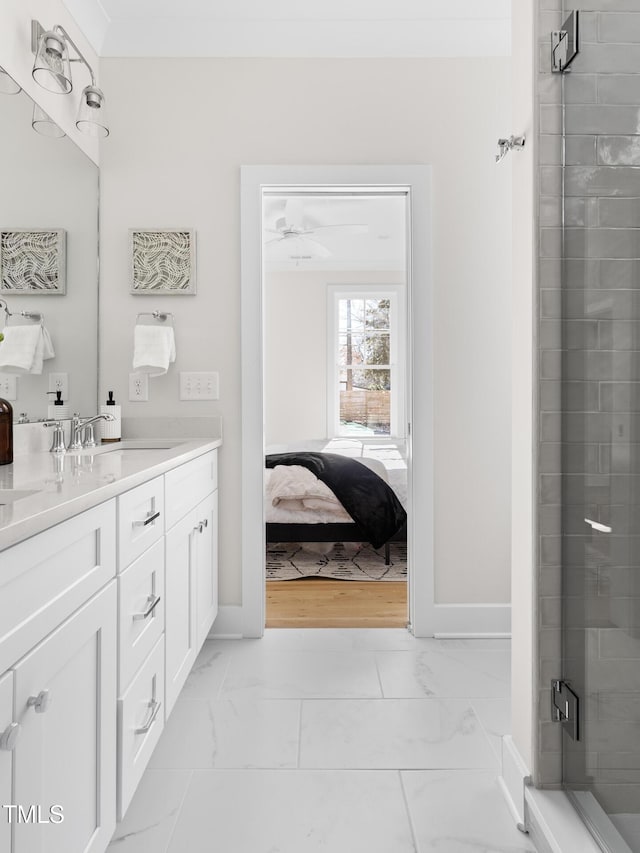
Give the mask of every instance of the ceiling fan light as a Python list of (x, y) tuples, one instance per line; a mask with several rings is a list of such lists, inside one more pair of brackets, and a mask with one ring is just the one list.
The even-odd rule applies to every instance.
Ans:
[(66, 41), (63, 35), (54, 31), (46, 31), (40, 36), (32, 73), (33, 78), (40, 86), (48, 91), (59, 94), (67, 94), (72, 91), (72, 82), (69, 56)]

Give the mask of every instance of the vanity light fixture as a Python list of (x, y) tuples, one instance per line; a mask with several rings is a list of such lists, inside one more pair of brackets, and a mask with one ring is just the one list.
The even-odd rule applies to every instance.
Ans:
[(18, 94), (22, 89), (5, 70), (0, 65), (0, 93), (5, 94)]
[(60, 138), (65, 137), (65, 133), (36, 102), (34, 105), (32, 120), (32, 128), (39, 134), (53, 138)]
[[(32, 51), (35, 55), (35, 59), (32, 74), (35, 81), (46, 90), (58, 94), (69, 94), (73, 88), (71, 72), (71, 62), (78, 62), (86, 66), (91, 78), (91, 85), (85, 87), (82, 92), (76, 124), (80, 131), (96, 137), (106, 137), (109, 133), (106, 116), (104, 94), (96, 85), (95, 75), (90, 65), (64, 28), (56, 24), (51, 30), (45, 31), (38, 21), (32, 19)], [(70, 56), (68, 48), (72, 48), (75, 54)]]

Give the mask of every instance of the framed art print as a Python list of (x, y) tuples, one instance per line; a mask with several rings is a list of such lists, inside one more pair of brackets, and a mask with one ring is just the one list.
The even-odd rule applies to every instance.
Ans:
[(130, 245), (130, 293), (141, 295), (165, 295), (196, 294), (195, 246), (195, 231), (191, 229), (171, 230), (131, 229), (129, 233)]
[(62, 229), (2, 229), (0, 233), (0, 292), (19, 295), (27, 295), (64, 294), (66, 289), (66, 232)]

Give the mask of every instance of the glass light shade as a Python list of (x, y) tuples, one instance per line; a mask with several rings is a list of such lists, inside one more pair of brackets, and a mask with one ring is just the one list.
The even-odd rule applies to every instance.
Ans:
[(18, 94), (22, 89), (5, 70), (0, 65), (0, 93), (5, 94)]
[(100, 89), (94, 86), (87, 86), (83, 90), (80, 102), (76, 126), (82, 132), (95, 137), (105, 137), (109, 135), (105, 105), (104, 95)]
[(45, 31), (40, 38), (32, 74), (35, 81), (46, 90), (56, 93), (67, 94), (72, 91), (72, 83), (69, 56), (66, 41), (62, 35), (53, 31)]
[(64, 132), (39, 105), (34, 104), (32, 120), (32, 128), (38, 133), (42, 135), (54, 138), (61, 138), (65, 136)]

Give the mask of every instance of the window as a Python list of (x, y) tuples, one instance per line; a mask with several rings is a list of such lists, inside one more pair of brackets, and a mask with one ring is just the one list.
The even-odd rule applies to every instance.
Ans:
[(399, 436), (403, 434), (404, 355), (398, 339), (399, 319), (402, 289), (398, 286), (380, 288), (360, 285), (347, 288), (330, 287), (329, 336), (330, 361), (329, 368), (329, 436)]

